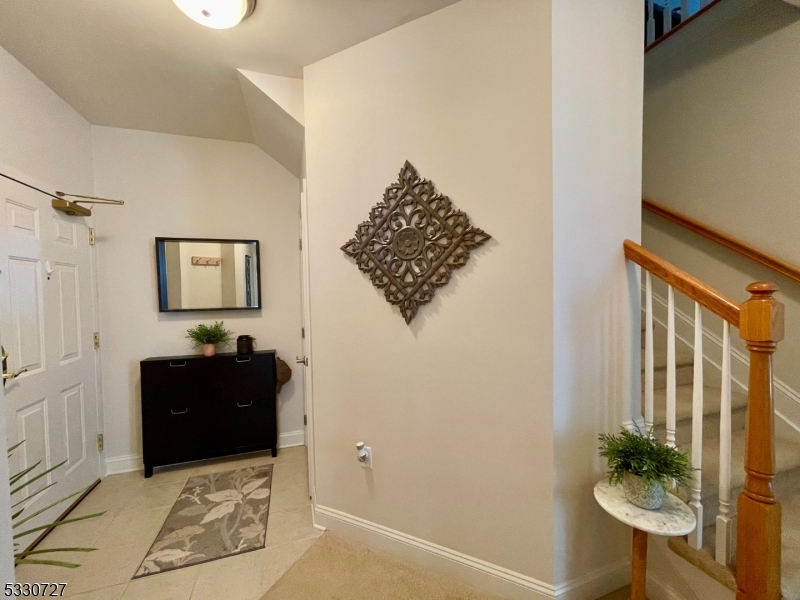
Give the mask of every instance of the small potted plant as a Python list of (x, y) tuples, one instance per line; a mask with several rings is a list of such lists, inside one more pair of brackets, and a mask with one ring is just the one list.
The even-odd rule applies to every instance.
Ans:
[(687, 484), (691, 478), (693, 471), (688, 457), (677, 449), (661, 443), (652, 436), (652, 430), (645, 435), (622, 428), (619, 435), (600, 434), (600, 456), (607, 458), (609, 470), (609, 482), (614, 485), (621, 483), (626, 497), (633, 505), (652, 510), (660, 508), (664, 498), (665, 490), (679, 484)]
[(215, 322), (214, 325), (199, 324), (195, 327), (187, 330), (187, 336), (193, 343), (195, 347), (202, 346), (202, 351), (204, 356), (209, 357), (214, 356), (216, 352), (216, 345), (221, 344), (228, 345), (233, 337), (233, 332), (224, 328), (224, 322)]

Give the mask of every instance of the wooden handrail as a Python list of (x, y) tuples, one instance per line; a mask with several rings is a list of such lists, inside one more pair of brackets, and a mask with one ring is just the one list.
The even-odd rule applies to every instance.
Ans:
[(737, 302), (689, 274), (654, 254), (631, 240), (625, 240), (623, 246), (626, 259), (631, 260), (703, 306), (738, 328), (740, 323), (740, 307)]
[(642, 205), (644, 209), (681, 226), (693, 232), (732, 250), (774, 271), (795, 282), (800, 284), (800, 267), (791, 264), (709, 226), (654, 202), (648, 199), (642, 199)]

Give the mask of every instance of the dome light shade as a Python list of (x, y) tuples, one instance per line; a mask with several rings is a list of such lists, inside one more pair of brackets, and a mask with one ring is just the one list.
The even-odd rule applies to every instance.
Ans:
[(251, 15), (255, 8), (256, 0), (173, 0), (180, 10), (196, 22), (214, 29), (227, 29), (235, 26)]

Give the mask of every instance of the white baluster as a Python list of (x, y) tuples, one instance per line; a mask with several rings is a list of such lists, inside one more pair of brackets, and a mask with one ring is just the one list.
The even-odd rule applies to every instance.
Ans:
[(663, 17), (663, 29), (664, 35), (672, 29), (672, 0), (664, 0)]
[(686, 21), (690, 15), (690, 4), (689, 0), (681, 0), (681, 5), (680, 12), (681, 22)]
[(693, 478), (691, 484), (691, 496), (689, 504), (697, 519), (697, 526), (688, 539), (690, 546), (696, 549), (702, 548), (703, 521), (703, 508), (701, 498), (701, 477), (703, 436), (703, 350), (702, 313), (700, 304), (695, 302), (694, 345), (693, 398), (691, 460), (693, 470)]
[(667, 350), (666, 395), (666, 443), (668, 446), (675, 447), (676, 435), (676, 367), (675, 334), (675, 313), (674, 290), (672, 286), (668, 286), (668, 315)]
[(724, 565), (731, 564), (733, 557), (733, 546), (735, 539), (733, 532), (733, 523), (730, 506), (731, 498), (731, 375), (730, 326), (728, 322), (723, 322), (723, 342), (721, 366), (722, 370), (720, 414), (720, 437), (719, 510), (716, 520), (716, 561)]
[(646, 46), (649, 45), (655, 41), (655, 31), (654, 0), (647, 0), (647, 12), (646, 35)]
[(654, 422), (654, 357), (653, 324), (652, 279), (650, 271), (645, 271), (646, 275), (645, 321), (645, 414), (644, 414), (646, 430), (648, 434), (651, 432)]

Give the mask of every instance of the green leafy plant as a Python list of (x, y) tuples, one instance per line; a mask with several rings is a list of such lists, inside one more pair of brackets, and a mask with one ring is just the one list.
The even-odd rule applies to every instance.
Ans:
[(627, 472), (640, 476), (648, 486), (656, 482), (660, 483), (666, 488), (672, 487), (673, 481), (677, 484), (687, 484), (692, 477), (693, 469), (687, 456), (675, 448), (662, 444), (652, 436), (652, 430), (645, 435), (622, 428), (619, 435), (600, 434), (599, 439), (601, 445), (599, 449), (601, 456), (607, 459), (609, 470), (609, 483), (619, 484)]
[(187, 338), (191, 340), (195, 346), (199, 346), (207, 344), (229, 344), (233, 337), (233, 332), (224, 328), (224, 322), (220, 321), (212, 325), (199, 324), (195, 327), (187, 330)]
[[(104, 512), (95, 513), (79, 517), (58, 521), (17, 532), (18, 528), (32, 519), (45, 512), (74, 497), (84, 493), (88, 488), (80, 490), (46, 506), (29, 515), (23, 515), (26, 507), (14, 510), (21, 505), (28, 504), (58, 482), (53, 482), (43, 487), (31, 495), (14, 502), (14, 496), (22, 491), (33, 482), (38, 480), (64, 465), (66, 461), (60, 463), (39, 473), (34, 472), (39, 468), (41, 461), (14, 475), (10, 476), (9, 481), (12, 500), (12, 516), (13, 542), (15, 565), (33, 564), (76, 568), (81, 565), (75, 563), (44, 558), (49, 554), (69, 552), (87, 553), (95, 550), (95, 548), (74, 547), (62, 548), (35, 549), (28, 551), (20, 549), (21, 544), (18, 540), (33, 533), (51, 529), (64, 525), (94, 518), (101, 516)], [(8, 449), (7, 454), (10, 459), (12, 452), (23, 444), (24, 440)]]

